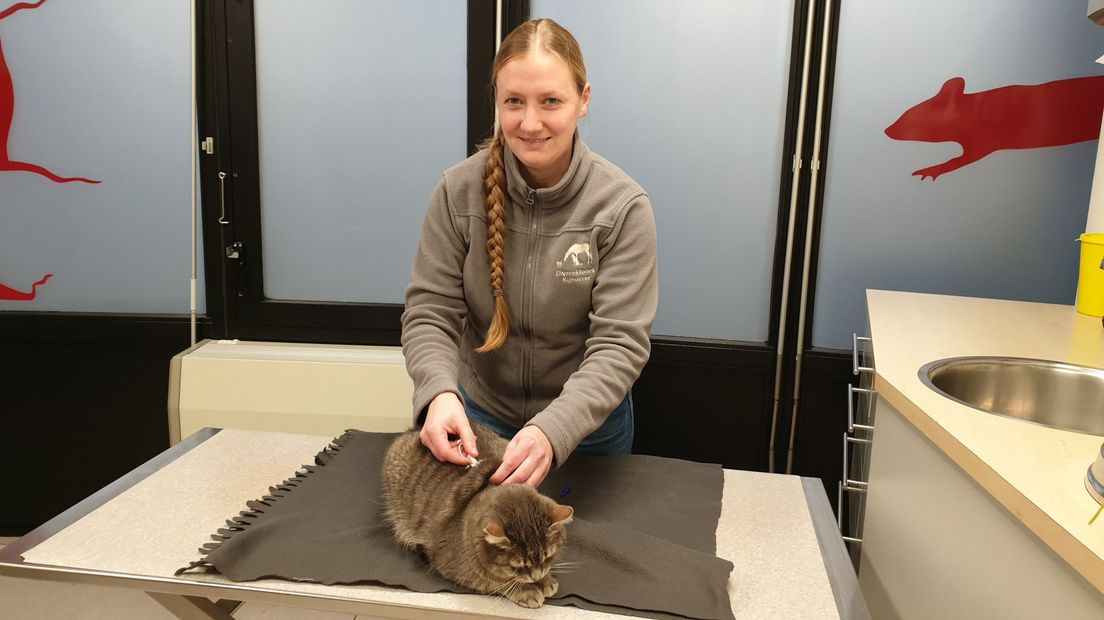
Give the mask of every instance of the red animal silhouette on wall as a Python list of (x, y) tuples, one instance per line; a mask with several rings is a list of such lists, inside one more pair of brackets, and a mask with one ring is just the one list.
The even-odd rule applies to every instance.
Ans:
[(932, 179), (977, 161), (998, 150), (1051, 147), (1098, 139), (1104, 107), (1104, 75), (1058, 80), (1036, 85), (1012, 85), (969, 94), (965, 93), (965, 79), (958, 77), (948, 79), (935, 96), (910, 108), (894, 123), (885, 129), (886, 135), (895, 140), (931, 142), (957, 142), (964, 149), (962, 154), (943, 163), (913, 172), (913, 176)]
[[(9, 171), (31, 172), (45, 177), (57, 183), (63, 183), (75, 181), (94, 184), (100, 183), (100, 181), (81, 177), (62, 177), (41, 166), (30, 163), (12, 160), (9, 155), (8, 142), (14, 115), (14, 85), (3, 51), (2, 43), (0, 43), (0, 172)], [(28, 293), (0, 283), (0, 300), (21, 301), (30, 301), (35, 299), (38, 287), (44, 285), (54, 274), (48, 273), (32, 285)], [(24, 2), (15, 4), (0, 12), (0, 21), (23, 9), (33, 9), (42, 5), (47, 0), (41, 0), (32, 3)]]
[[(4, 57), (2, 42), (0, 42), (0, 171), (19, 171), (30, 172), (41, 175), (57, 183), (63, 183), (75, 181), (94, 184), (100, 183), (100, 181), (81, 177), (62, 177), (41, 166), (30, 163), (12, 160), (9, 155), (8, 148), (8, 140), (14, 115), (14, 88), (11, 75)], [(47, 0), (40, 0), (34, 3), (19, 3), (12, 6), (0, 13), (0, 21), (23, 9), (33, 9), (42, 5)]]
[(33, 300), (36, 295), (36, 291), (37, 287), (45, 284), (47, 280), (54, 275), (49, 273), (44, 275), (41, 279), (33, 284), (30, 292), (23, 292), (9, 287), (0, 283), (0, 300), (26, 301)]

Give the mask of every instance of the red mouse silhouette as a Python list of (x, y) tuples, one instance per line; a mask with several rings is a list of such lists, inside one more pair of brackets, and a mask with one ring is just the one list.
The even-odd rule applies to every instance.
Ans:
[(962, 154), (943, 163), (913, 172), (913, 176), (932, 179), (977, 161), (998, 150), (1061, 146), (1099, 138), (1104, 100), (1104, 75), (1052, 81), (1036, 85), (1012, 85), (969, 94), (965, 93), (965, 80), (960, 77), (949, 78), (935, 96), (912, 107), (884, 131), (890, 139), (929, 142), (958, 142), (963, 150)]
[[(58, 183), (78, 181), (86, 183), (97, 184), (101, 181), (80, 177), (62, 177), (36, 164), (11, 160), (8, 151), (8, 140), (14, 114), (14, 90), (12, 78), (3, 54), (2, 42), (0, 42), (0, 171), (22, 171), (36, 173)], [(33, 9), (42, 5), (47, 0), (40, 0), (34, 3), (21, 2), (12, 6), (0, 13), (0, 20), (5, 18), (22, 9)]]
[(0, 300), (28, 301), (33, 300), (36, 296), (36, 289), (54, 275), (49, 273), (44, 275), (41, 279), (33, 284), (30, 292), (23, 292), (4, 285), (0, 283)]

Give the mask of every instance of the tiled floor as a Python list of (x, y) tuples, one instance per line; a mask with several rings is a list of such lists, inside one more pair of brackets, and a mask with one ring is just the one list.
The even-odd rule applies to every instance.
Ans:
[[(145, 594), (137, 590), (59, 583), (4, 577), (0, 577), (0, 620), (176, 620), (176, 616), (165, 610)], [(354, 620), (353, 615), (331, 612), (313, 612), (290, 608), (251, 603), (242, 605), (231, 615), (239, 620)], [(12, 542), (12, 538), (0, 538), (0, 547)], [(355, 620), (373, 620), (365, 616), (356, 616)]]

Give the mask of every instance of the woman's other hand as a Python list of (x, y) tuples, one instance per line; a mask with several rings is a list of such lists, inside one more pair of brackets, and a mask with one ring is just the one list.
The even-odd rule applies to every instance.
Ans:
[(460, 453), (455, 443), (450, 442), (449, 435), (458, 436), (465, 454), (474, 457), (478, 457), (477, 439), (473, 433), (463, 404), (457, 394), (450, 392), (443, 392), (435, 397), (429, 404), (426, 418), (419, 435), (420, 440), (438, 460), (466, 466), (470, 461)]
[(554, 454), (552, 447), (546, 435), (538, 427), (531, 425), (521, 429), (509, 443), (505, 451), (502, 464), (490, 479), (491, 484), (514, 483), (527, 484), (535, 488), (544, 480), (550, 470)]

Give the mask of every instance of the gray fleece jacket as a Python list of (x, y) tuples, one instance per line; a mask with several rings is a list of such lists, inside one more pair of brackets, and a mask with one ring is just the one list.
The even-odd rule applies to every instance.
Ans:
[(457, 392), (460, 383), (475, 402), (510, 426), (538, 426), (551, 441), (557, 464), (563, 464), (582, 439), (598, 428), (629, 391), (650, 355), (650, 335), (658, 300), (655, 224), (648, 195), (626, 173), (588, 149), (576, 136), (572, 161), (563, 179), (553, 187), (531, 190), (520, 175), (517, 160), (506, 147), (505, 164), (508, 187), (506, 231), (504, 238), (504, 286), (511, 327), (505, 345), (487, 354), (473, 351), (482, 344), (493, 314), (494, 303), (489, 280), (485, 205), (482, 187), (487, 152), (483, 150), (446, 171), (432, 196), (406, 294), (402, 325), (402, 342), (407, 368), (414, 384), (413, 411), (416, 425), (431, 400), (441, 392)]

